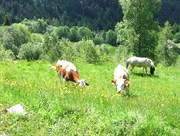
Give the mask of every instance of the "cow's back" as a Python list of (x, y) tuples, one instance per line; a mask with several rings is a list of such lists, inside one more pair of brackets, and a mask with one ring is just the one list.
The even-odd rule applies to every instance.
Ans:
[(117, 78), (121, 77), (125, 79), (128, 79), (129, 78), (129, 74), (127, 69), (123, 66), (121, 65), (119, 65), (115, 68), (114, 73), (114, 79), (119, 79)]
[(77, 71), (77, 70), (75, 66), (75, 65), (68, 61), (64, 60), (58, 60), (57, 64), (59, 65), (64, 69), (66, 69), (66, 72), (69, 72), (70, 70)]
[(129, 60), (130, 62), (130, 64), (133, 68), (134, 66), (139, 67), (148, 67), (146, 66), (150, 67), (151, 65), (151, 60), (147, 58), (133, 57), (132, 56)]

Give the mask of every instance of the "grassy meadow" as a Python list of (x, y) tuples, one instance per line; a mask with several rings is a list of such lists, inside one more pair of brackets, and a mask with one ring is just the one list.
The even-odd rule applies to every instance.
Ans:
[[(113, 72), (118, 63), (114, 62), (108, 62), (96, 65), (94, 64), (87, 64), (80, 62), (75, 62), (80, 74), (81, 78), (85, 79), (90, 85), (85, 88), (73, 85), (73, 83), (68, 83), (67, 89), (64, 85), (60, 86), (58, 77), (56, 71), (50, 68), (50, 63), (41, 61), (28, 62), (26, 61), (16, 61), (12, 62), (4, 61), (0, 61), (0, 104), (3, 104), (0, 107), (0, 135), (4, 134), (13, 135), (23, 135), (78, 135), (128, 135), (132, 136), (153, 135), (155, 136), (160, 135), (176, 136), (180, 135), (180, 66), (166, 68), (159, 66), (156, 67), (155, 76), (150, 76), (148, 75), (142, 76), (142, 68), (135, 68), (133, 72), (130, 73), (130, 80), (131, 84), (130, 89), (130, 96), (116, 95), (115, 87), (111, 83), (113, 76)], [(6, 112), (6, 108), (14, 105), (20, 103), (25, 109), (27, 113), (26, 115), (11, 114)]]

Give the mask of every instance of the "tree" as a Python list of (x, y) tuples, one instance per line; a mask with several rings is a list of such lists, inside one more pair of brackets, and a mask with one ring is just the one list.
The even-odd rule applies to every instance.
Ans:
[(110, 30), (106, 33), (106, 41), (107, 43), (112, 45), (115, 46), (116, 45), (117, 37), (114, 31)]
[(160, 9), (161, 4), (161, 0), (119, 0), (121, 7), (122, 5), (123, 14), (124, 14), (122, 22), (117, 24), (116, 26), (116, 30), (118, 30), (118, 26), (120, 31), (118, 34), (123, 34), (118, 38), (119, 42), (125, 45), (128, 45), (129, 49), (133, 52), (133, 55), (144, 57), (149, 57), (153, 59), (155, 59), (155, 49), (158, 44), (158, 37), (157, 33), (158, 29), (158, 24), (154, 21), (153, 20), (153, 14), (159, 11)]
[(172, 39), (173, 38), (172, 34), (172, 30), (173, 30), (171, 26), (168, 21), (164, 23), (164, 27), (162, 27), (160, 28), (159, 37), (159, 42), (157, 50), (158, 58), (160, 62), (167, 66), (170, 66), (175, 64), (177, 60), (178, 56), (178, 54), (173, 50), (174, 49), (170, 47), (173, 46), (170, 44), (176, 44), (172, 42), (168, 39)]
[(6, 16), (4, 17), (4, 21), (3, 25), (6, 26), (10, 26), (11, 24), (11, 23), (8, 17)]

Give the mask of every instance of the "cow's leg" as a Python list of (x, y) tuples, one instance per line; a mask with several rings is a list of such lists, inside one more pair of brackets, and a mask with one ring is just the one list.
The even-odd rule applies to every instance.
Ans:
[(145, 67), (145, 70), (147, 76), (147, 67)]
[(129, 91), (129, 87), (126, 87), (126, 95), (130, 96)]
[(134, 67), (135, 66), (131, 66), (131, 69), (129, 70), (133, 71)]
[(61, 87), (64, 82), (64, 79), (62, 75), (59, 75), (60, 83)]
[(145, 67), (143, 67), (143, 77), (144, 75), (144, 71)]

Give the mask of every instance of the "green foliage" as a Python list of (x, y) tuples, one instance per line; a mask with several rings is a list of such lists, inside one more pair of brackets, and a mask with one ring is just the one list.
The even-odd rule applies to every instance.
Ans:
[(6, 15), (4, 18), (3, 26), (10, 26), (11, 24), (11, 23), (8, 17)]
[(3, 46), (1, 44), (0, 46), (0, 60), (13, 59), (14, 59), (14, 55), (12, 51), (10, 50), (5, 50)]
[(55, 29), (54, 30), (52, 33), (54, 35), (59, 37), (59, 39), (65, 38), (69, 38), (69, 27), (67, 26), (60, 26)]
[(95, 34), (95, 38), (94, 36), (93, 41), (95, 45), (99, 45), (103, 44), (104, 40), (102, 36), (99, 34)]
[(36, 33), (32, 33), (30, 37), (30, 42), (35, 43), (39, 42), (40, 43), (44, 43), (44, 36), (41, 34)]
[(126, 65), (125, 64), (125, 63), (129, 56), (132, 56), (131, 52), (128, 52), (128, 48), (125, 47), (127, 46), (119, 45), (118, 50), (117, 48), (116, 52), (115, 56), (116, 55), (115, 57), (117, 58), (115, 58), (118, 63)]
[[(153, 14), (159, 11), (161, 3), (161, 1), (159, 0), (152, 1), (134, 0), (127, 1), (125, 0), (119, 0), (120, 4), (122, 7), (123, 13), (124, 15), (123, 20), (120, 24), (120, 28), (119, 28), (115, 31), (119, 30), (121, 31), (120, 33), (124, 34), (123, 38), (119, 40), (122, 44), (131, 46), (132, 51), (135, 56), (149, 57), (153, 59), (153, 61), (156, 57), (156, 56), (154, 52), (157, 45), (158, 38), (157, 35), (158, 30), (158, 26), (153, 20)], [(124, 29), (125, 30), (120, 30), (120, 29)]]
[(92, 31), (88, 28), (83, 26), (81, 27), (79, 27), (78, 31), (78, 35), (81, 40), (83, 39), (87, 40), (92, 39), (93, 35)]
[(180, 32), (177, 32), (174, 36), (175, 42), (180, 43)]
[(74, 44), (67, 39), (63, 39), (59, 41), (61, 42), (58, 44), (60, 44), (62, 48), (61, 47), (62, 53), (62, 55), (57, 59), (63, 59), (71, 61), (75, 61), (75, 60), (77, 57), (77, 53), (74, 48)]
[(95, 50), (95, 46), (92, 40), (86, 40), (88, 41), (83, 40), (81, 44), (81, 46), (80, 53), (81, 53), (83, 58), (85, 62), (90, 63), (96, 63), (100, 62), (100, 56), (98, 54), (96, 48)]
[(111, 30), (108, 30), (106, 34), (106, 42), (111, 45), (113, 46), (117, 45), (117, 37), (115, 32)]
[(29, 61), (34, 60), (38, 60), (43, 52), (42, 43), (29, 43), (31, 42), (27, 43), (22, 45), (21, 46), (19, 50), (19, 53), (18, 58), (20, 59), (24, 59)]
[(0, 28), (0, 31), (3, 31), (3, 34), (0, 34), (0, 41), (6, 50), (7, 49), (11, 49), (14, 54), (16, 58), (17, 56), (19, 51), (19, 47), (23, 44), (28, 42), (30, 38), (30, 34), (28, 28), (28, 27), (23, 24), (19, 23), (20, 24), (12, 24), (11, 26), (3, 27)]
[(180, 25), (176, 23), (172, 25), (172, 33), (173, 35), (179, 32), (180, 32)]
[(58, 37), (53, 35), (46, 34), (45, 36), (45, 40), (43, 46), (43, 50), (44, 48), (45, 54), (43, 55), (47, 56), (44, 58), (49, 58), (49, 61), (53, 61), (52, 62), (58, 59), (62, 56), (63, 50), (63, 46), (64, 45), (60, 44), (60, 41)]
[(78, 27), (76, 26), (74, 26), (70, 28), (69, 37), (70, 41), (75, 42), (79, 41), (80, 39), (78, 35)]
[[(49, 1), (45, 0), (37, 0), (29, 1), (31, 0), (23, 1), (15, 0), (11, 1), (3, 0), (0, 4), (0, 24), (3, 24), (3, 20), (6, 16), (10, 19), (12, 23), (16, 22), (20, 22), (24, 20), (24, 18), (32, 19), (36, 20), (36, 18), (43, 18), (49, 20), (45, 22), (58, 26), (59, 25), (68, 25), (69, 27), (78, 25), (79, 26), (85, 25), (93, 30), (106, 30), (113, 29), (115, 24), (119, 21), (121, 21), (123, 16), (121, 7), (118, 3), (119, 0), (113, 0), (109, 1), (105, 0), (97, 0), (85, 1), (77, 0), (79, 1), (71, 0), (67, 1), (63, 0), (59, 1), (60, 0), (53, 0)], [(179, 16), (180, 8), (179, 10), (180, 2), (177, 0), (162, 0), (162, 7), (160, 12), (156, 14), (156, 19), (161, 25), (168, 20), (172, 24), (180, 22)], [(38, 29), (36, 30), (34, 31), (39, 31)]]
[(25, 18), (22, 22), (22, 24), (24, 24), (29, 27), (30, 32), (33, 33), (42, 33), (42, 34), (46, 32), (46, 27), (48, 26), (47, 21), (43, 20), (45, 19), (30, 20), (29, 20)]
[(171, 49), (170, 50), (170, 46), (167, 42), (167, 40), (172, 39), (172, 28), (170, 24), (168, 23), (170, 22), (165, 22), (164, 27), (162, 27), (159, 33), (159, 44), (157, 50), (156, 49), (158, 59), (161, 63), (167, 66), (175, 65), (178, 58), (178, 54)]

